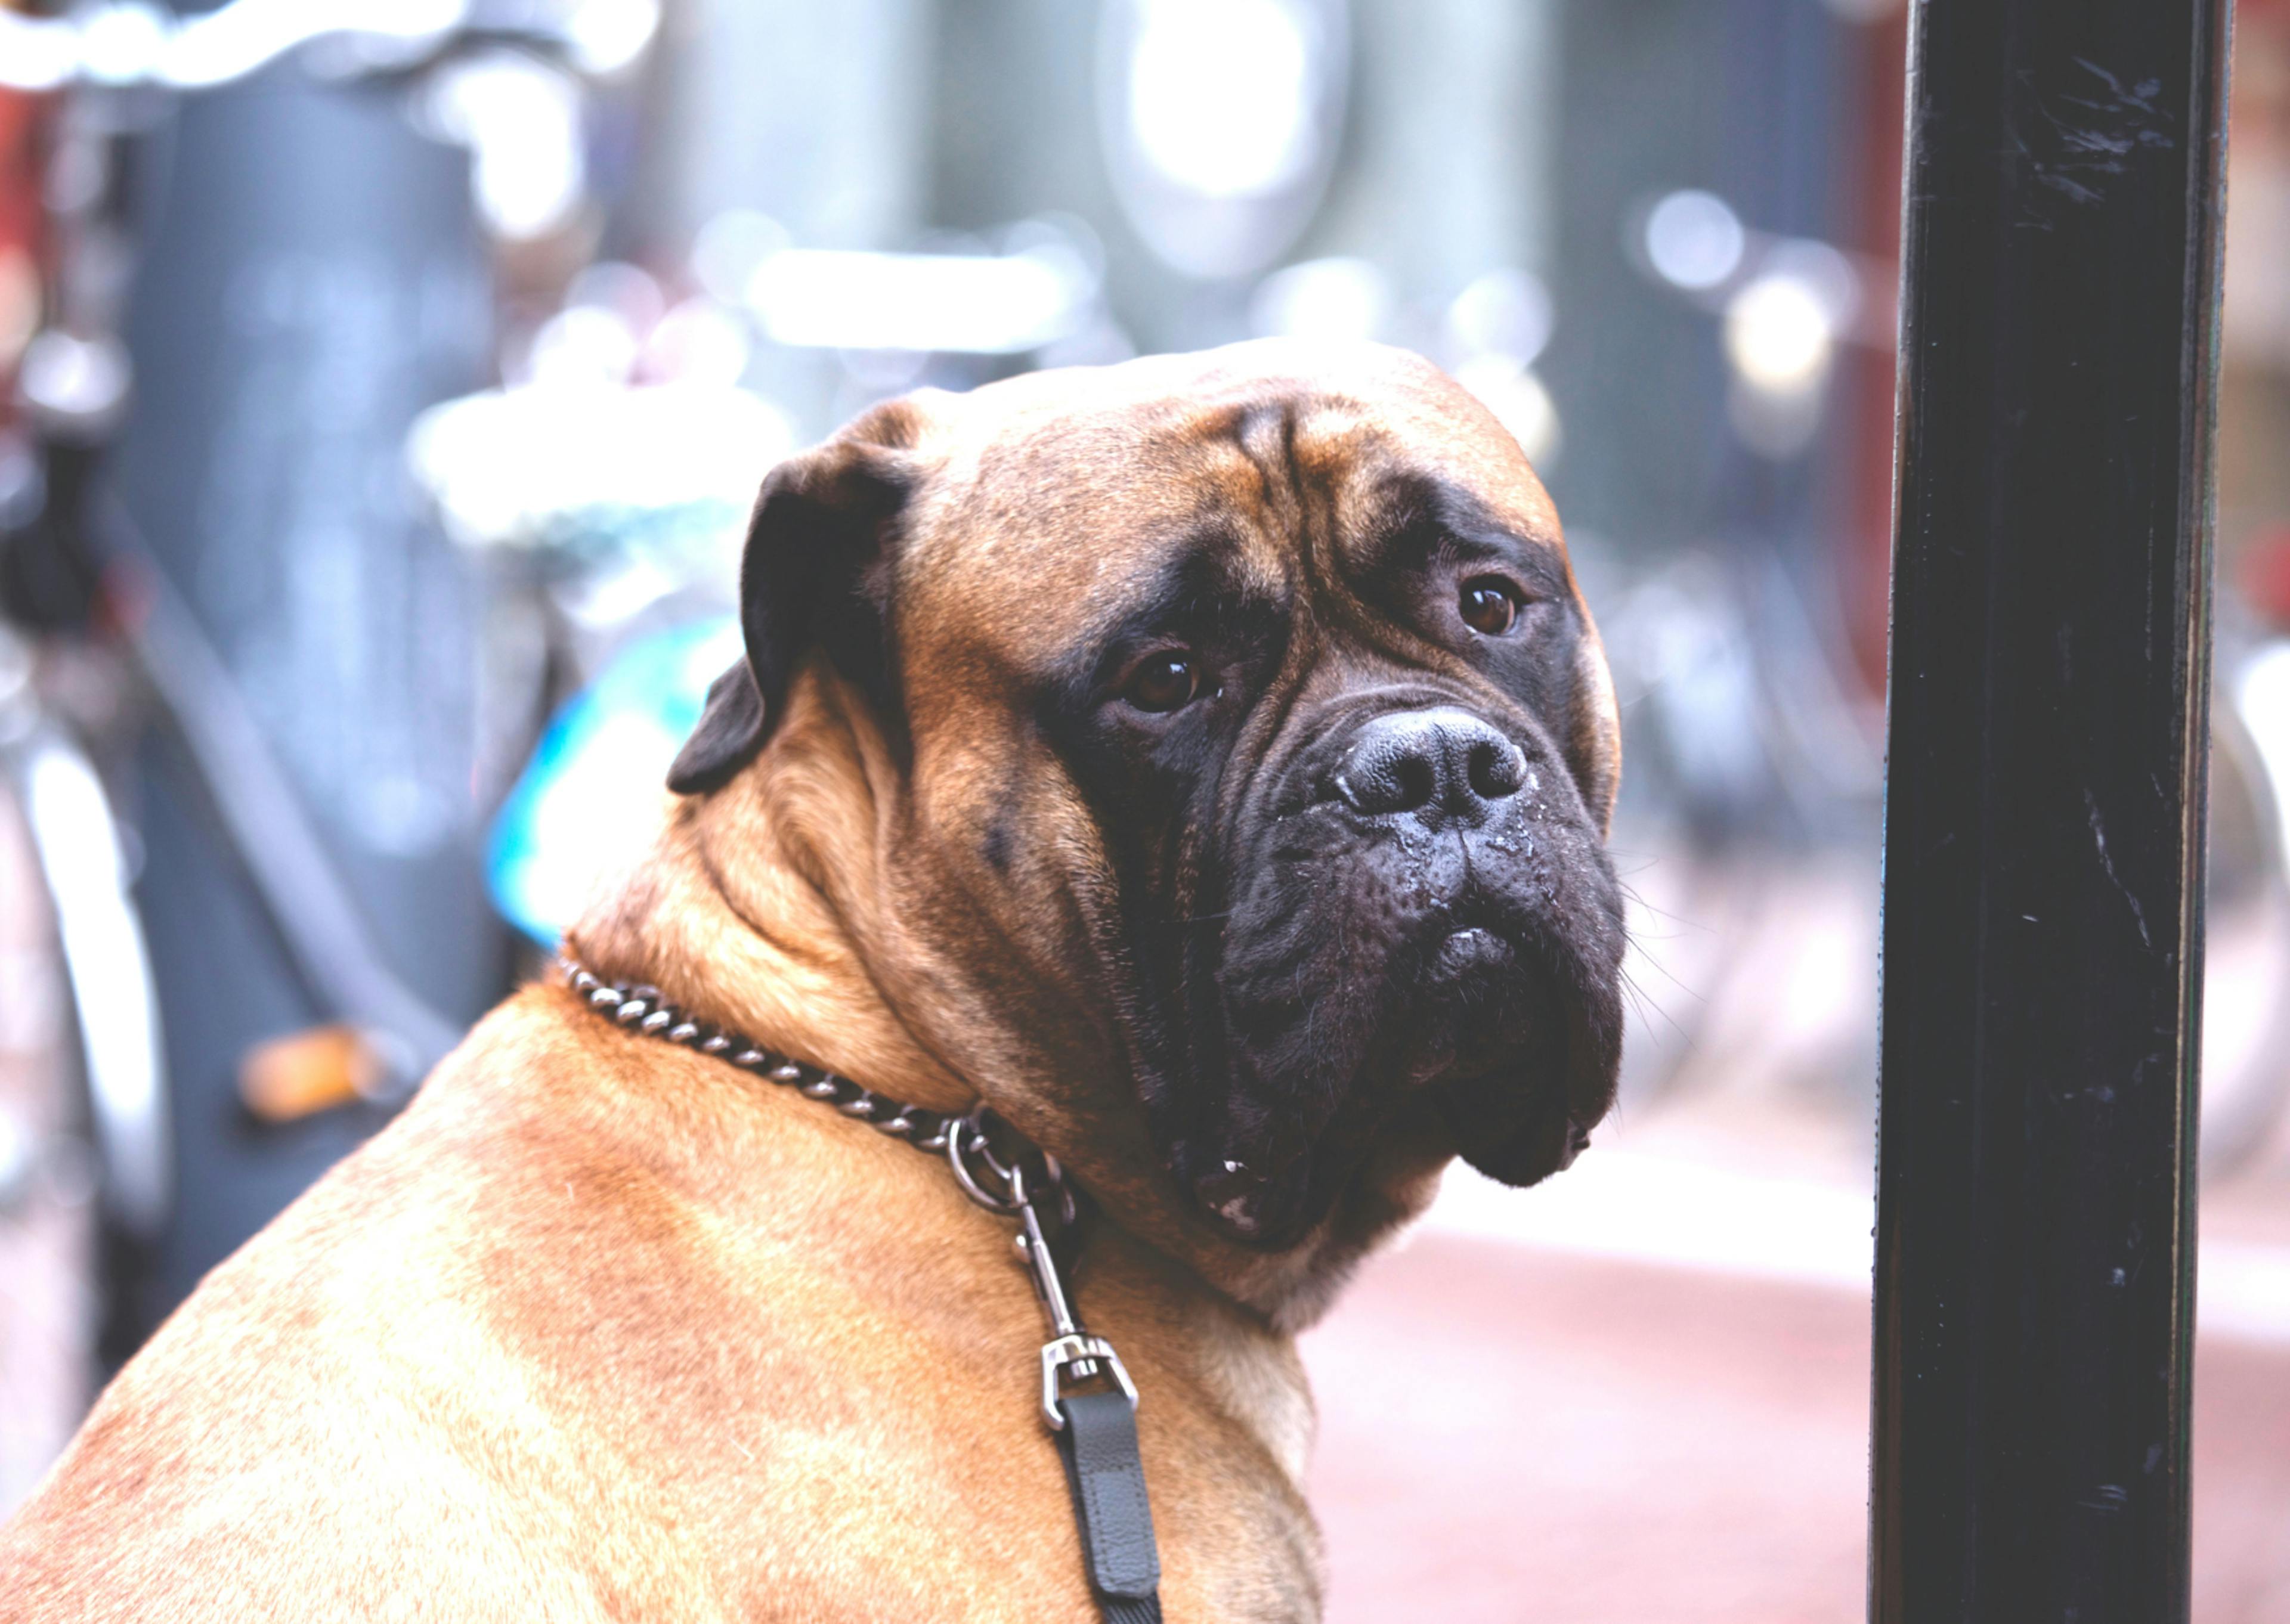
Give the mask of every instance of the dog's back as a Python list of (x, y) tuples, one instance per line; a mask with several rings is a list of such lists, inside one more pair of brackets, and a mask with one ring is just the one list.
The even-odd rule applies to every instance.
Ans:
[[(490, 1018), (397, 1123), (212, 1275), (110, 1388), (69, 1453), (0, 1538), (0, 1618), (13, 1620), (318, 1619), (1090, 1618), (1060, 1470), (1027, 1396), (1038, 1313), (1001, 1244), (933, 1244), (934, 1228), (988, 1224), (923, 1157), (768, 1094), (721, 1064), (625, 1036), (554, 991), (531, 990)], [(1123, 1344), (1154, 1387), (1144, 1420), (1173, 1604), (1192, 1591), (1217, 1615), (1290, 1617), (1309, 1600), (1311, 1532), (1292, 1486), (1191, 1377), (1139, 1334)], [(1105, 1269), (1091, 1306), (1118, 1325), (1124, 1293), (1157, 1293)], [(1211, 1332), (1229, 1362), (1249, 1339)]]

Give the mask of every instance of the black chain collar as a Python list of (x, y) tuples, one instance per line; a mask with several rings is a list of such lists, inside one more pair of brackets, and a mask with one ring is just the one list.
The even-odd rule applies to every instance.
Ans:
[(664, 999), (658, 987), (607, 982), (567, 956), (557, 961), (566, 983), (592, 1007), (632, 1030), (714, 1056), (771, 1082), (793, 1088), (924, 1152), (943, 1155), (958, 1116), (900, 1103), (839, 1076), (765, 1048), (745, 1036), (697, 1019)]

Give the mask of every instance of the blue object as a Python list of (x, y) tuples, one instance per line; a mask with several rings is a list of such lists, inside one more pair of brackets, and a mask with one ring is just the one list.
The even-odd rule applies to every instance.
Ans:
[(553, 719), (492, 826), (486, 865), (488, 886), (496, 907), (516, 926), (544, 947), (555, 947), (603, 877), (650, 850), (669, 795), (663, 784), (669, 764), (701, 716), (707, 686), (743, 653), (738, 622), (727, 617), (646, 636), (617, 654), (597, 681), (566, 703)]

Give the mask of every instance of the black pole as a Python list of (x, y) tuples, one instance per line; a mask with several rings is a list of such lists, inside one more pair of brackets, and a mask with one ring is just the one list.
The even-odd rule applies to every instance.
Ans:
[[(404, 439), (420, 409), (484, 381), (492, 335), (487, 263), (469, 202), (467, 154), (423, 136), (407, 117), (403, 84), (323, 79), (289, 61), (252, 80), (187, 96), (137, 147), (140, 240), (125, 338), (134, 364), (135, 407), (108, 468), (111, 489), (167, 582), (137, 638), (148, 673), (172, 684), (182, 737), (155, 729), (143, 756), (139, 902), (150, 942), (165, 1041), (177, 1202), (143, 1271), (122, 1264), (110, 1273), (107, 1356), (131, 1354), (201, 1277), (385, 1120), (378, 1108), (340, 1111), (274, 1128), (254, 1125), (238, 1099), (238, 1068), (256, 1042), (324, 1022), (364, 1020), (309, 949), (325, 937), (279, 927), (253, 863), (275, 879), (299, 865), (312, 842), (274, 838), (268, 858), (237, 850), (224, 801), (236, 796), (242, 823), (266, 803), (259, 779), (204, 784), (200, 772), (228, 769), (249, 732), (268, 748), (348, 899), (319, 897), (319, 914), (364, 925), (388, 969), (452, 1020), (471, 1019), (501, 991), (509, 946), (476, 881), (483, 828), (468, 788), (476, 748), (477, 572), (408, 496)], [(223, 679), (236, 682), (238, 715), (202, 704)]]
[(2207, 725), (2211, 437), (2222, 169), (2226, 0), (1915, 0), (1886, 867), (1870, 1614), (1883, 1624), (2172, 1621), (2187, 1618), (2194, 1126)]

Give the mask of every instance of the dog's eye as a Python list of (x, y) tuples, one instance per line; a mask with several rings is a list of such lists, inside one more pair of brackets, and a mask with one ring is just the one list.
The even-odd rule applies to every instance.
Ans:
[(1197, 659), (1186, 651), (1169, 651), (1150, 655), (1133, 671), (1123, 691), (1125, 700), (1141, 712), (1158, 714), (1177, 711), (1199, 695), (1202, 683)]
[(1515, 622), (1521, 604), (1516, 589), (1500, 578), (1485, 576), (1465, 581), (1459, 595), (1459, 611), (1465, 623), (1481, 635), (1496, 637), (1508, 632)]

